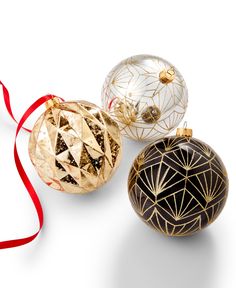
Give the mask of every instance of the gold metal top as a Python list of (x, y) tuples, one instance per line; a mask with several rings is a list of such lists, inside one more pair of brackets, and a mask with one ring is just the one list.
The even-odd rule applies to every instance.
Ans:
[(46, 109), (48, 109), (54, 106), (59, 104), (60, 103), (60, 99), (57, 97), (55, 97), (49, 100), (45, 103)]
[(144, 122), (147, 123), (152, 124), (150, 123), (155, 123), (159, 120), (161, 116), (161, 112), (159, 108), (155, 105), (151, 106), (149, 106), (142, 112), (141, 116)]
[(178, 137), (192, 137), (192, 130), (191, 128), (187, 128), (183, 127), (185, 128), (177, 128), (176, 135)]
[(187, 121), (185, 121), (182, 128), (177, 128), (176, 135), (178, 137), (192, 137), (192, 130), (191, 128), (187, 128)]
[(160, 72), (159, 74), (159, 78), (162, 83), (165, 84), (171, 83), (174, 80), (175, 76), (175, 71), (173, 67), (169, 68), (171, 69), (165, 70), (165, 69)]

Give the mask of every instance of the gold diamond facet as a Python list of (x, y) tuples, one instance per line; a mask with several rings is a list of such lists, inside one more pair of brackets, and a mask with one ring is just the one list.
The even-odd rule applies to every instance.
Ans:
[(112, 120), (108, 114), (95, 105), (85, 101), (77, 101), (72, 102), (63, 102), (49, 108), (38, 119), (32, 131), (29, 142), (29, 153), (31, 160), (39, 175), (46, 184), (55, 189), (71, 193), (85, 193), (93, 191), (108, 181), (118, 166), (121, 158), (121, 138), (118, 126), (115, 121)]

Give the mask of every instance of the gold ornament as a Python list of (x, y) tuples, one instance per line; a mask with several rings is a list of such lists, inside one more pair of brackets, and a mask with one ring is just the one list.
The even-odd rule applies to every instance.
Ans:
[(57, 97), (47, 103), (46, 107), (48, 108), (39, 118), (36, 122), (32, 131), (29, 142), (29, 153), (31, 160), (39, 175), (46, 184), (55, 189), (71, 193), (87, 193), (96, 189), (109, 180), (119, 164), (121, 157), (121, 139), (119, 129), (116, 123), (109, 115), (94, 104), (84, 101), (59, 102)]
[(106, 78), (102, 92), (102, 100), (104, 108), (119, 125), (122, 134), (133, 139), (138, 140), (150, 141), (159, 139), (170, 133), (181, 121), (186, 111), (188, 99), (187, 92), (187, 88), (184, 79), (178, 70), (171, 64), (167, 61), (159, 57), (148, 55), (138, 55), (125, 59), (113, 68)]

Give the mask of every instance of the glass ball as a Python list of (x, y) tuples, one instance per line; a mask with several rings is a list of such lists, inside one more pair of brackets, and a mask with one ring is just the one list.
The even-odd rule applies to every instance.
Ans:
[(187, 92), (187, 88), (184, 79), (178, 70), (171, 64), (167, 61), (157, 56), (145, 55), (138, 55), (125, 59), (113, 68), (106, 78), (102, 91), (102, 103), (103, 107), (119, 125), (122, 134), (132, 139), (150, 141), (162, 138), (175, 128), (181, 121), (186, 111), (188, 99)]
[(119, 164), (121, 157), (121, 138), (119, 128), (117, 124), (109, 115), (94, 104), (84, 101), (75, 101), (71, 102), (60, 102), (56, 103), (42, 114), (36, 122), (32, 131), (29, 142), (29, 154), (32, 162), (41, 178), (46, 184), (55, 189), (71, 193), (86, 193), (95, 190), (109, 180)]
[(147, 146), (137, 157), (134, 162), (129, 175), (128, 183), (129, 197), (132, 205), (135, 211), (145, 223), (162, 233), (171, 236), (183, 236), (190, 235), (204, 228), (215, 220), (221, 212), (226, 202), (228, 191), (228, 182), (227, 173), (224, 165), (220, 158), (210, 146), (199, 140), (189, 137), (169, 137), (157, 141)]

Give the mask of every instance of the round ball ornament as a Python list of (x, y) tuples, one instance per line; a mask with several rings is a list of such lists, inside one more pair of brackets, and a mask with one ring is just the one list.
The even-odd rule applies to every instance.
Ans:
[(54, 98), (47, 103), (47, 109), (39, 118), (36, 122), (32, 131), (29, 142), (29, 154), (32, 162), (41, 178), (46, 184), (55, 189), (71, 193), (87, 193), (96, 189), (108, 181), (119, 164), (121, 157), (121, 138), (119, 128), (115, 121), (109, 115), (94, 104), (84, 101), (60, 102), (58, 98)]
[(151, 141), (162, 138), (172, 130), (177, 127), (184, 115), (187, 107), (188, 98), (187, 93), (187, 88), (184, 79), (178, 70), (171, 64), (167, 61), (157, 56), (145, 55), (138, 55), (125, 59), (113, 68), (106, 78), (102, 91), (102, 102), (104, 108), (119, 125), (122, 134), (130, 138), (137, 140)]
[(192, 137), (192, 130), (187, 128), (182, 128), (177, 130), (177, 137), (168, 137), (157, 141), (147, 146), (137, 157), (134, 162), (129, 175), (128, 183), (129, 197), (133, 207), (136, 212), (146, 224), (166, 235), (171, 236), (185, 236), (190, 235), (204, 228), (215, 220), (223, 209), (227, 198), (228, 190), (228, 182), (227, 173), (224, 165), (220, 158), (210, 146), (203, 142)]

